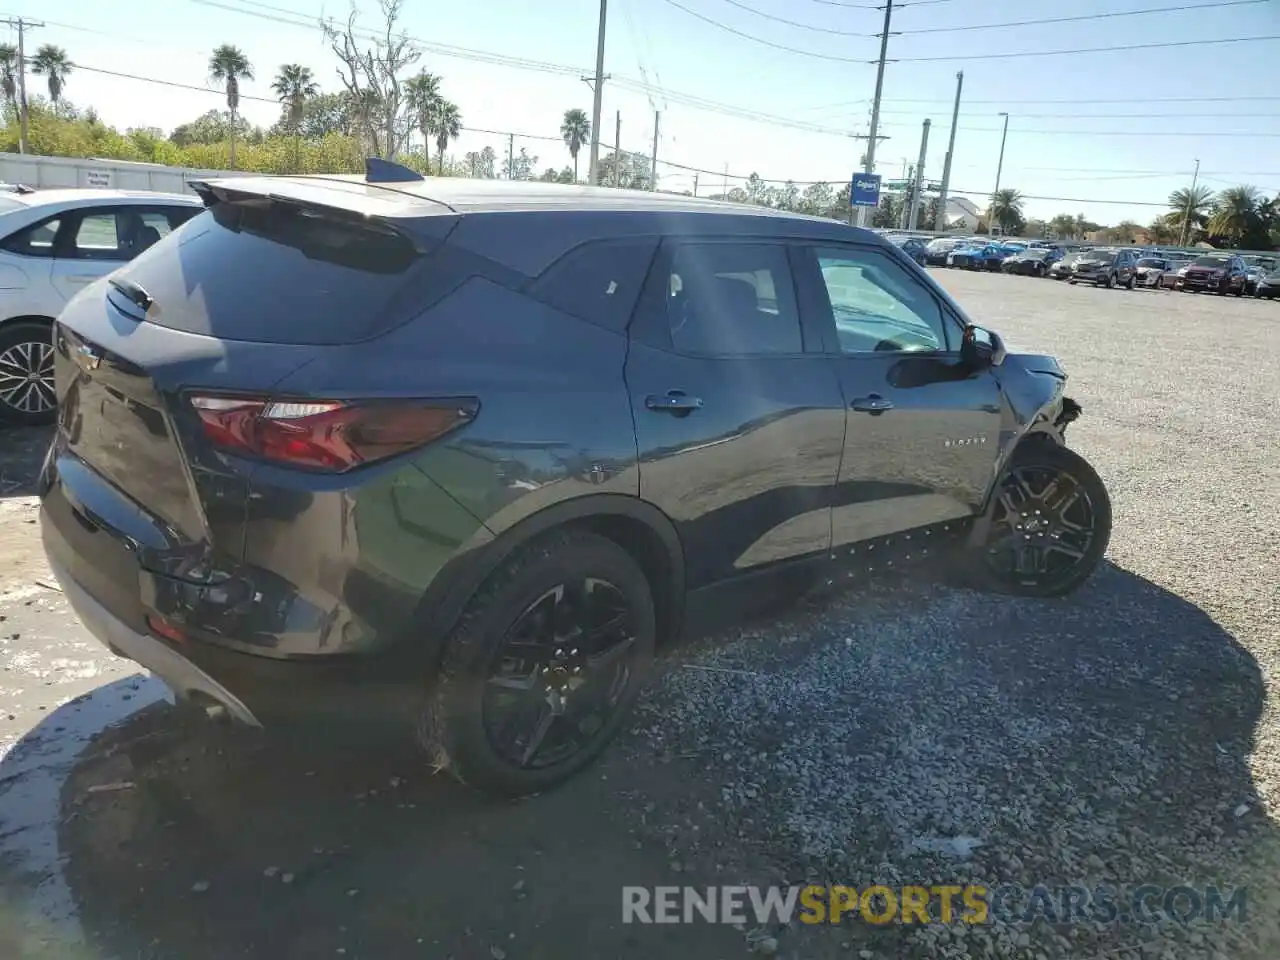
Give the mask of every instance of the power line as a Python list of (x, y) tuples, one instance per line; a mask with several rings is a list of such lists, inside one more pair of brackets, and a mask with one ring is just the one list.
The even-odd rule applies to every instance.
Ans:
[(1099, 47), (1088, 47), (1043, 51), (1025, 51), (987, 54), (953, 55), (929, 57), (910, 57), (898, 58), (893, 62), (904, 63), (949, 62), (999, 60), (1022, 58), (1133, 51), (1138, 50), (1180, 48), (1198, 46), (1261, 42), (1280, 40), (1280, 35), (1259, 36), (1160, 42)]
[(774, 49), (802, 56), (834, 62), (857, 64), (865, 64), (875, 62), (859, 58), (819, 53), (774, 42), (737, 29), (690, 9), (676, 0), (661, 0), (669, 5), (696, 19), (721, 30), (752, 42)]
[[(1158, 7), (1006, 22), (918, 28), (896, 31), (900, 36), (1011, 28), (1080, 22), (1217, 8), (1265, 3), (1270, 0), (1215, 0), (1215, 2), (1204, 2)], [(869, 38), (877, 36), (873, 33), (842, 30), (800, 22), (763, 11), (739, 0), (723, 0), (728, 4), (764, 19), (812, 32), (834, 36)]]
[[(1089, 104), (1134, 104), (1134, 98), (1112, 99), (1088, 99), (1076, 98), (1039, 100), (1019, 98), (1015, 102), (1008, 99), (990, 100), (966, 100), (966, 105), (1009, 106), (1060, 104), (1084, 105)], [(1141, 102), (1146, 103), (1267, 102), (1280, 101), (1280, 96), (1231, 96), (1227, 97), (1142, 97)], [(804, 107), (796, 109), (824, 110), (870, 103), (866, 98)], [(895, 103), (950, 104), (950, 100), (938, 98), (887, 98), (885, 102)]]
[(900, 32), (904, 35), (912, 35), (998, 29), (1090, 21), (1188, 11), (1265, 3), (1270, 0), (1217, 0), (1217, 2), (1207, 2), (1131, 10), (1104, 12), (1009, 22), (910, 29)]
[(723, 0), (728, 4), (765, 19), (797, 28), (833, 36), (839, 36), (865, 38), (874, 37), (878, 35), (857, 31), (847, 31), (807, 24), (764, 12), (738, 0)]
[[(1014, 116), (1019, 119), (1084, 119), (1099, 120), (1162, 119), (1166, 120), (1175, 119), (1253, 119), (1266, 120), (1274, 118), (1254, 112), (1244, 113), (1185, 113), (1181, 112), (1158, 114), (1148, 113), (1126, 114), (1092, 114), (1058, 113), (1033, 114), (1018, 112)], [(910, 116), (917, 117), (924, 116), (930, 111), (916, 110), (882, 110), (883, 113), (899, 116)]]
[[(892, 59), (894, 63), (954, 62), (1014, 59), (1028, 57), (1039, 57), (1171, 48), (1280, 40), (1280, 35), (1159, 42), (1101, 47), (1089, 47), (1044, 51), (1022, 51), (987, 54), (969, 54), (922, 57), (900, 57)], [(737, 29), (691, 9), (676, 0), (661, 0), (665, 3), (702, 22), (749, 41), (777, 50), (824, 61), (857, 64), (874, 63), (860, 58), (826, 54), (778, 43)]]
[[(1280, 132), (1251, 133), (1241, 132), (1197, 131), (1142, 131), (1120, 130), (1051, 130), (1018, 128), (1010, 132), (1019, 135), (1053, 136), (1057, 135), (1080, 136), (1161, 137), (1247, 138), (1271, 138), (1280, 137)], [(990, 133), (1001, 132), (1001, 128), (971, 127), (958, 127), (961, 131)], [(915, 124), (899, 121), (885, 125), (900, 127), (914, 127)]]

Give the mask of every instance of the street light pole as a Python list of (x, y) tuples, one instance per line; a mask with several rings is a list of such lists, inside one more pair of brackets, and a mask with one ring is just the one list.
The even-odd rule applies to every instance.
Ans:
[(1184, 221), (1179, 242), (1179, 247), (1184, 247), (1188, 239), (1190, 220), (1198, 177), (1198, 171), (1200, 164), (1198, 157), (1195, 161), (1195, 169), (1190, 190), (1188, 194), (1186, 209), (1184, 215)]
[[(992, 196), (992, 202), (989, 208), (994, 221), (994, 206), (995, 198), (999, 191), (1002, 172), (1003, 159), (1009, 119), (1009, 114), (1006, 112), (999, 115), (1004, 117), (1003, 129), (995, 184)], [(994, 233), (993, 224), (989, 223), (989, 234)]]

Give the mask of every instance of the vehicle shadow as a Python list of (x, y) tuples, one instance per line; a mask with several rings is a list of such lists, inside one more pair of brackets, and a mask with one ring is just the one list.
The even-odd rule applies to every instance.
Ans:
[[(789, 861), (791, 882), (869, 883), (868, 875), (832, 876), (785, 844), (754, 854), (754, 876), (718, 875), (712, 859), (674, 866), (659, 835), (707, 837), (767, 819), (768, 808), (806, 798), (766, 792), (757, 810), (720, 811), (716, 803), (724, 777), (715, 743), (692, 762), (662, 755), (642, 733), (630, 732), (598, 765), (555, 792), (515, 803), (487, 800), (428, 770), (415, 754), (395, 748), (359, 752), (285, 741), (201, 722), (159, 703), (106, 731), (81, 756), (62, 785), (58, 849), (92, 957), (332, 957), (563, 958), (573, 956), (705, 958), (743, 953), (743, 934), (724, 925), (622, 925), (620, 886), (682, 883), (708, 883), (775, 882), (777, 863)], [(987, 883), (1072, 883), (1087, 872), (1083, 851), (1094, 850), (1112, 883), (1249, 885), (1249, 919), (1266, 923), (1269, 892), (1255, 883), (1275, 876), (1275, 830), (1261, 810), (1248, 762), (1266, 694), (1255, 659), (1202, 610), (1140, 577), (1109, 565), (1078, 595), (1056, 602), (1016, 601), (908, 582), (863, 587), (783, 613), (773, 635), (755, 628), (761, 675), (850, 669), (851, 683), (898, 684), (902, 714), (878, 718), (885, 737), (952, 736), (973, 727), (1003, 741), (1009, 765), (988, 769), (975, 756), (968, 781), (988, 808), (1036, 811), (1027, 823), (1004, 822), (970, 869)], [(850, 635), (915, 617), (951, 617), (941, 636), (944, 669), (914, 678), (910, 649), (851, 665)], [(803, 947), (801, 956), (847, 956), (848, 941), (910, 956), (904, 929), (861, 926), (786, 930), (782, 948)], [(812, 804), (839, 803), (835, 814), (864, 838), (881, 836), (874, 770), (865, 786), (834, 800), (809, 784)], [(749, 643), (737, 635), (703, 638), (669, 654), (652, 698), (662, 705), (699, 655)], [(846, 700), (811, 704), (813, 724), (866, 712), (852, 685)], [(1084, 956), (1137, 939), (1134, 927), (1082, 939), (1065, 955)], [(989, 690), (955, 709), (953, 679), (976, 676)], [(1247, 938), (1261, 957), (1275, 955), (1270, 929), (1250, 925)], [(898, 848), (864, 849), (846, 868), (901, 858)], [(37, 744), (67, 721), (63, 706), (26, 737)], [(923, 883), (953, 882), (954, 872), (907, 858), (907, 869), (936, 869)], [(1179, 939), (1168, 957), (1211, 957)], [(765, 707), (759, 718), (761, 736), (775, 737), (774, 720)], [(1064, 834), (1076, 839), (1070, 857), (1053, 859)], [(1155, 844), (1162, 866), (1158, 876), (1144, 872)], [(23, 744), (0, 763), (3, 782)], [(1234, 940), (1233, 959), (1253, 955)], [(897, 728), (905, 715), (922, 726)], [(1087, 813), (1075, 801), (1095, 797)]]

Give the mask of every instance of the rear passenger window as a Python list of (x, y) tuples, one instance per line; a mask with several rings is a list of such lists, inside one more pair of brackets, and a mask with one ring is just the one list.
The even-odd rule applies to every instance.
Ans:
[(62, 222), (60, 217), (54, 217), (21, 230), (7, 238), (3, 243), (3, 248), (9, 252), (23, 256), (34, 257), (52, 257), (56, 238)]
[(791, 274), (785, 247), (774, 244), (692, 244), (679, 245), (671, 259), (667, 284), (666, 311), (673, 348), (682, 353), (719, 356), (801, 353), (803, 345)]
[(647, 275), (657, 244), (657, 237), (591, 242), (578, 247), (563, 256), (534, 281), (529, 290), (531, 296), (557, 309), (592, 323), (617, 331), (625, 330)]

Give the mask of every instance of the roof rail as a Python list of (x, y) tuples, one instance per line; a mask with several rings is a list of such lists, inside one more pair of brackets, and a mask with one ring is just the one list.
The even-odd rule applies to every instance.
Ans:
[(367, 183), (395, 183), (421, 181), (425, 179), (422, 175), (411, 169), (395, 162), (376, 157), (368, 157), (365, 162), (365, 179)]

